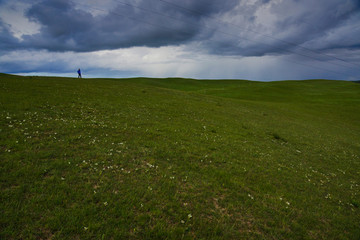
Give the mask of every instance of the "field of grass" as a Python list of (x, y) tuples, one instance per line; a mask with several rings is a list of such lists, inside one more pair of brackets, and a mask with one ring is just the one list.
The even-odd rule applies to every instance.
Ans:
[(212, 81), (183, 79), (80, 79), (44, 77), (21, 77), (2, 74), (0, 78), (0, 178), (1, 190), (0, 239), (360, 239), (360, 83), (321, 80), (272, 82), (230, 81)]

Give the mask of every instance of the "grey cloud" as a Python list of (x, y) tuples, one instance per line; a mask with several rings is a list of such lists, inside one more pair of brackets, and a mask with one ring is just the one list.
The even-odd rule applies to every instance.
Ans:
[(19, 44), (19, 40), (17, 38), (13, 37), (10, 31), (9, 30), (10, 26), (9, 25), (4, 23), (0, 17), (0, 52), (5, 51), (10, 51), (15, 49), (18, 48)]
[[(358, 48), (360, 41), (354, 36), (359, 36), (359, 31), (345, 27), (358, 22), (358, 18), (352, 19), (360, 14), (360, 3), (355, 0), (340, 1), (336, 0), (326, 0), (314, 2), (309, 0), (301, 1), (290, 0), (281, 2), (271, 1), (256, 1), (250, 4), (244, 0), (240, 5), (239, 12), (231, 12), (234, 16), (239, 15), (243, 20), (231, 25), (224, 24), (220, 29), (223, 31), (215, 31), (210, 41), (203, 42), (203, 48), (214, 54), (253, 56), (293, 54), (306, 55), (313, 59), (315, 53), (306, 49), (323, 50), (329, 50), (333, 48)], [(257, 15), (259, 10), (266, 4), (268, 14), (272, 14), (275, 20), (269, 17), (269, 22), (274, 21), (271, 25), (262, 24), (259, 20), (263, 17), (266, 21), (266, 16)], [(341, 27), (343, 30), (341, 36), (337, 35), (337, 40), (330, 41), (330, 33), (338, 32)], [(344, 37), (351, 38), (356, 40), (352, 42), (348, 41), (344, 44)], [(322, 45), (318, 44), (322, 40)], [(316, 42), (314, 45), (310, 44)]]
[[(327, 0), (325, 1), (306, 1), (305, 7), (303, 7), (304, 2), (294, 2), (290, 4), (293, 1), (288, 1), (287, 4), (280, 4), (272, 6), (272, 12), (278, 16), (287, 16), (283, 18), (279, 17), (275, 27), (275, 32), (281, 33), (284, 32), (289, 32), (284, 36), (284, 40), (299, 44), (303, 44), (309, 41), (313, 41), (315, 39), (321, 38), (345, 24), (348, 24), (347, 20), (351, 18), (355, 14), (360, 13), (360, 4), (355, 0), (337, 1), (339, 0)], [(295, 8), (296, 13), (293, 12), (291, 8)], [(351, 35), (351, 32), (346, 33)]]
[(57, 62), (44, 62), (40, 64), (35, 66), (25, 61), (18, 61), (14, 62), (1, 62), (0, 71), (0, 72), (7, 73), (11, 73), (15, 74), (19, 73), (40, 72), (60, 72), (69, 71), (69, 69), (66, 64)]
[[(294, 0), (285, 1), (263, 0), (250, 1), (226, 0), (146, 0), (132, 1), (126, 0), (112, 1), (116, 6), (106, 13), (100, 6), (101, 15), (92, 15), (89, 10), (96, 11), (97, 7), (80, 1), (75, 3), (69, 0), (43, 0), (34, 4), (27, 10), (26, 15), (30, 20), (38, 23), (41, 27), (40, 32), (34, 35), (23, 35), (23, 42), (15, 38), (3, 27), (0, 36), (2, 49), (44, 49), (50, 51), (64, 51), (87, 52), (99, 50), (125, 48), (139, 46), (156, 47), (196, 42), (198, 50), (220, 55), (255, 56), (292, 54), (303, 50), (297, 46), (302, 45), (310, 48), (326, 50), (333, 48), (359, 48), (359, 41), (346, 41), (346, 45), (339, 39), (331, 36), (330, 32), (340, 32), (352, 38), (358, 39), (357, 35), (359, 31), (352, 31), (346, 27), (359, 19), (349, 21), (360, 13), (360, 3), (356, 0), (320, 0), (315, 2), (311, 0), (298, 1)], [(267, 16), (261, 16), (262, 10), (273, 17), (273, 25), (267, 25)], [(218, 19), (223, 18), (228, 24)]]
[[(275, 28), (279, 31), (296, 28), (297, 32), (298, 33), (288, 37), (296, 38), (300, 43), (326, 33), (328, 31), (341, 25), (354, 14), (359, 13), (360, 7), (356, 1), (350, 1), (327, 0), (325, 5), (324, 1), (308, 2), (307, 7), (305, 8), (301, 7), (301, 3), (289, 1), (285, 4), (279, 4), (272, 6), (271, 11), (276, 15), (285, 17), (279, 17)], [(295, 9), (296, 14), (292, 13)]]
[[(155, 47), (180, 44), (192, 40), (202, 29), (201, 16), (178, 8), (170, 4), (166, 4), (157, 0), (149, 1), (138, 1), (137, 8), (130, 6), (135, 3), (127, 4), (122, 4), (119, 2), (117, 7), (104, 16), (94, 16), (86, 11), (89, 5), (85, 4), (79, 4), (83, 9), (75, 9), (71, 2), (67, 0), (60, 0), (50, 1), (46, 0), (34, 5), (28, 10), (26, 15), (29, 19), (38, 23), (42, 26), (40, 33), (32, 36), (25, 36), (23, 44), (36, 49), (46, 49), (52, 51), (91, 51), (107, 49), (125, 48), (136, 46), (144, 46)], [(218, 13), (233, 6), (236, 1), (228, 1), (228, 3), (220, 5), (219, 1), (213, 0), (209, 1), (202, 0), (200, 1), (185, 1), (180, 3), (185, 9), (189, 9), (206, 15)], [(96, 6), (92, 10), (97, 10)]]

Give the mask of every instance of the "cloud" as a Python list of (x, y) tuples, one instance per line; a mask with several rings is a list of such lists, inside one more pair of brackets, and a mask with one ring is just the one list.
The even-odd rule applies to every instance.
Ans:
[[(16, 51), (0, 56), (0, 72), (4, 72), (31, 75), (52, 75), (51, 73), (62, 76), (76, 77), (76, 70), (81, 67), (84, 77), (136, 77), (140, 76), (153, 77), (183, 77), (203, 79), (245, 79), (265, 81), (295, 79), (323, 78), (338, 79), (355, 79), (351, 76), (359, 76), (356, 68), (346, 69), (334, 65), (331, 71), (326, 71), (326, 63), (320, 64), (312, 60), (302, 61), (297, 57), (289, 56), (237, 57), (223, 56), (193, 52), (190, 46), (181, 45), (156, 48), (144, 47), (137, 47), (124, 49), (77, 53), (73, 52), (50, 52), (45, 50), (39, 51), (34, 50), (30, 51), (26, 50)], [(354, 53), (360, 56), (360, 49)], [(353, 61), (360, 61), (358, 57)]]
[[(38, 0), (34, 1), (26, 0), (13, 1), (7, 0), (0, 0), (0, 71), (11, 72), (62, 72), (72, 74), (73, 69), (80, 67), (88, 68), (93, 76), (97, 73), (118, 75), (173, 76), (180, 76), (206, 78), (247, 78), (260, 80), (261, 76), (271, 79), (287, 76), (295, 78), (309, 78), (318, 76), (334, 78), (340, 78), (339, 74), (329, 74), (332, 70), (359, 76), (358, 70), (349, 69), (346, 60), (360, 64), (360, 60), (355, 55), (360, 51), (360, 26), (360, 2), (356, 0), (319, 0), (315, 2), (311, 0), (196, 0), (103, 0), (100, 5), (97, 0)], [(314, 66), (312, 71), (308, 71), (309, 65)], [(281, 71), (284, 66), (288, 69)], [(305, 68), (307, 72), (300, 72)]]
[[(44, 49), (50, 51), (65, 51), (86, 52), (143, 46), (151, 47), (174, 46), (191, 42), (198, 42), (200, 47), (206, 52), (220, 55), (259, 56), (277, 54), (290, 54), (299, 45), (321, 39), (340, 28), (347, 34), (351, 33), (349, 26), (359, 19), (348, 22), (359, 10), (359, 3), (355, 0), (340, 1), (336, 0), (320, 0), (315, 2), (308, 0), (301, 1), (261, 0), (243, 1), (229, 0), (224, 2), (219, 0), (205, 0), (191, 1), (167, 0), (109, 1), (103, 6), (98, 6), (94, 3), (84, 2), (73, 2), (69, 0), (43, 0), (29, 6), (24, 13), (28, 20), (41, 26), (39, 32), (35, 34), (25, 34), (20, 42), (11, 37), (10, 32), (3, 32), (3, 38), (7, 38), (7, 43), (13, 48), (21, 48)], [(337, 47), (342, 44), (329, 44), (328, 47)], [(345, 47), (358, 47), (358, 44), (350, 44)]]
[[(91, 13), (97, 10), (104, 12), (103, 8), (87, 4), (77, 3), (76, 8), (72, 1), (65, 0), (45, 0), (33, 5), (27, 10), (26, 15), (31, 21), (38, 23), (41, 27), (41, 32), (37, 34), (25, 36), (22, 44), (35, 49), (46, 49), (52, 51), (70, 51), (85, 52), (109, 49), (114, 49), (141, 46), (156, 47), (181, 44), (191, 40), (202, 30), (201, 16), (192, 14), (186, 11), (180, 11), (172, 5), (162, 3), (159, 1), (138, 1), (135, 7), (133, 2), (119, 2), (112, 10), (101, 15), (95, 15)], [(217, 1), (213, 0), (209, 1), (202, 0), (200, 1), (185, 1), (181, 3), (185, 8), (194, 11), (200, 11), (205, 14), (213, 14), (221, 12), (225, 8), (229, 8), (232, 4), (214, 5)], [(222, 9), (217, 7), (222, 5)]]
[(10, 51), (14, 49), (17, 49), (19, 44), (19, 40), (13, 36), (9, 29), (9, 25), (4, 23), (0, 18), (0, 53), (6, 51)]
[[(250, 56), (279, 55), (297, 54), (305, 50), (299, 45), (305, 45), (308, 49), (319, 50), (325, 50), (333, 48), (342, 47), (346, 48), (351, 47), (358, 48), (359, 40), (354, 41), (350, 44), (344, 44), (339, 38), (346, 36), (359, 36), (357, 29), (355, 32), (352, 26), (358, 24), (360, 8), (357, 1), (320, 0), (315, 3), (309, 0), (299, 1), (292, 0), (286, 1), (242, 1), (238, 7), (233, 9), (222, 16), (223, 22), (227, 22), (227, 24), (219, 25), (214, 33), (209, 40), (203, 42), (204, 48), (216, 54)], [(337, 36), (336, 44), (327, 42), (321, 46), (317, 44), (313, 45), (308, 43), (322, 40), (337, 32), (342, 32), (342, 34)]]

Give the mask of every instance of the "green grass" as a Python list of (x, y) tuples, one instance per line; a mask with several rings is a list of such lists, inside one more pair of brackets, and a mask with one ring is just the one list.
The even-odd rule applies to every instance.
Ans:
[(0, 78), (0, 165), (1, 192), (0, 239), (360, 239), (360, 84), (350, 82), (318, 80), (273, 82), (269, 83), (245, 81), (212, 81), (184, 79), (79, 79), (44, 77), (21, 77), (2, 74)]

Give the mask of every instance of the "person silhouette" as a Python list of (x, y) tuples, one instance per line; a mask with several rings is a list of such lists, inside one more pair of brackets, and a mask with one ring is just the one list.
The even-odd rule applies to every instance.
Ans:
[(81, 73), (80, 67), (77, 72), (78, 74), (78, 78), (82, 78)]

